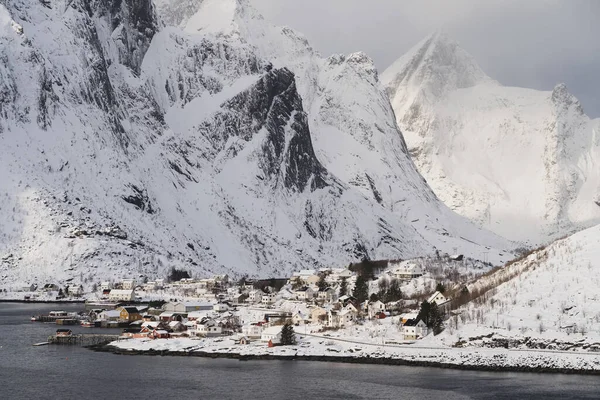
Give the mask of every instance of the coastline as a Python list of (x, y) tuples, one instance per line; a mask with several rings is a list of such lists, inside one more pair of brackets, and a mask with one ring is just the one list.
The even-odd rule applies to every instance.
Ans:
[(0, 303), (12, 303), (35, 304), (84, 304), (86, 300), (85, 299), (67, 300), (31, 300), (9, 299), (0, 299)]
[[(410, 356), (400, 357), (392, 355), (389, 356), (353, 355), (299, 354), (297, 347), (289, 347), (285, 350), (295, 351), (295, 354), (279, 354), (271, 352), (260, 352), (220, 351), (216, 349), (203, 350), (197, 349), (154, 349), (126, 348), (112, 343), (93, 346), (87, 348), (97, 352), (108, 352), (116, 355), (133, 356), (159, 356), (217, 358), (235, 359), (241, 361), (259, 360), (264, 361), (270, 360), (291, 361), (325, 362), (398, 366), (407, 366), (462, 370), (497, 372), (513, 372), (594, 375), (600, 375), (600, 367), (587, 369), (564, 366), (559, 367), (555, 364), (545, 362), (537, 363), (515, 363), (514, 365), (482, 362), (482, 358), (476, 358), (476, 362), (470, 362), (466, 359), (461, 362), (445, 362), (441, 360), (421, 359)], [(534, 354), (533, 358), (540, 357)]]

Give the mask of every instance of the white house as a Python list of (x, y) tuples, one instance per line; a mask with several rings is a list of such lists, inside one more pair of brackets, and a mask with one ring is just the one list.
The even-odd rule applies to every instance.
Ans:
[(426, 325), (422, 320), (417, 320), (413, 319), (407, 321), (402, 327), (402, 333), (405, 340), (416, 340), (424, 337), (428, 334), (428, 329)]
[(431, 295), (427, 301), (429, 302), (427, 303), (433, 303), (435, 302), (437, 306), (443, 305), (444, 304), (449, 301), (441, 292), (437, 291), (432, 295)]
[(333, 270), (331, 274), (330, 274), (325, 278), (326, 282), (332, 283), (339, 283), (345, 277), (348, 281), (353, 275), (352, 271), (349, 270), (344, 268), (340, 268), (342, 269), (337, 269)]
[(262, 301), (262, 297), (264, 293), (263, 291), (259, 290), (251, 290), (248, 294), (247, 302), (253, 304), (258, 303)]
[(103, 281), (100, 286), (101, 290), (111, 290), (112, 288), (112, 284), (108, 281)]
[(116, 321), (120, 320), (120, 316), (121, 314), (119, 310), (105, 310), (101, 312), (100, 312), (97, 317), (99, 320), (110, 321)]
[(269, 305), (274, 303), (276, 298), (276, 295), (273, 293), (264, 293), (262, 296), (261, 303), (264, 305)]
[(368, 306), (368, 310), (369, 318), (373, 318), (378, 314), (386, 311), (386, 308), (384, 303), (378, 300), (378, 301), (373, 302), (369, 302)]
[(81, 296), (83, 293), (83, 289), (82, 285), (72, 285), (68, 287), (68, 294), (71, 296)]
[(229, 306), (225, 303), (216, 303), (218, 304), (214, 304), (213, 309), (215, 312), (219, 312), (220, 313), (225, 312), (229, 310)]
[(396, 278), (404, 281), (408, 281), (414, 278), (421, 277), (424, 273), (423, 268), (419, 265), (413, 262), (409, 261), (404, 261), (396, 264), (392, 264), (390, 268), (391, 275)]
[(296, 311), (292, 316), (292, 323), (297, 325), (304, 324), (309, 321), (310, 317), (311, 316), (300, 311)]
[(122, 289), (126, 290), (130, 290), (135, 288), (136, 283), (135, 279), (124, 279), (122, 282)]
[(314, 297), (314, 292), (310, 287), (306, 286), (296, 290), (295, 293), (296, 299), (300, 301), (309, 301), (313, 299)]
[(199, 336), (209, 337), (212, 336), (220, 336), (222, 333), (222, 326), (213, 320), (209, 320), (202, 323), (196, 324), (196, 335)]
[(253, 324), (249, 324), (242, 327), (242, 331), (243, 335), (250, 339), (257, 339), (261, 338), (263, 327), (260, 325)]
[(330, 309), (327, 313), (327, 326), (331, 328), (338, 328), (341, 326), (340, 319), (340, 310), (336, 310)]
[(266, 342), (270, 341), (275, 344), (281, 342), (281, 331), (283, 326), (277, 325), (279, 326), (273, 326), (263, 329), (262, 333), (261, 334), (261, 341)]
[(340, 312), (340, 326), (344, 327), (353, 324), (357, 318), (358, 314), (358, 310), (351, 304), (348, 304), (347, 306), (343, 308)]
[(114, 289), (110, 291), (109, 296), (109, 301), (121, 302), (122, 301), (134, 301), (135, 299), (135, 291), (132, 289), (128, 290), (120, 289)]
[(322, 302), (327, 303), (335, 301), (336, 294), (334, 289), (329, 287), (324, 289), (317, 292), (317, 296), (318, 300)]

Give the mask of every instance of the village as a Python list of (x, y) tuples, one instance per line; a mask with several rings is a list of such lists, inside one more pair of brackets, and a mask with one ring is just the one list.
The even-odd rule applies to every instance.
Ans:
[[(97, 292), (86, 295), (86, 311), (73, 316), (57, 310), (46, 316), (31, 317), (33, 321), (54, 322), (60, 325), (79, 325), (86, 327), (121, 329), (121, 337), (152, 340), (180, 338), (229, 338), (239, 345), (275, 346), (296, 343), (296, 335), (308, 336), (312, 335), (371, 343), (410, 344), (443, 329), (444, 320), (449, 317), (451, 301), (442, 283), (437, 283), (418, 261), (401, 261), (385, 263), (360, 263), (348, 268), (297, 271), (287, 279), (252, 280), (245, 278), (233, 281), (225, 274), (199, 279), (190, 278), (184, 271), (172, 271), (169, 279), (144, 280), (139, 282), (131, 277), (117, 282), (105, 281), (96, 286)], [(47, 284), (40, 289), (72, 300), (83, 296), (83, 287), (73, 285), (61, 290), (57, 285)], [(56, 335), (71, 335), (70, 330), (62, 328)]]

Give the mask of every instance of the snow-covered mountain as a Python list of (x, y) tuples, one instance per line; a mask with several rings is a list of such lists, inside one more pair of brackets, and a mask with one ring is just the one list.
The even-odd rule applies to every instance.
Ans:
[(600, 120), (591, 120), (585, 115), (581, 105), (562, 83), (549, 92), (503, 86), (486, 75), (470, 55), (442, 33), (436, 33), (421, 42), (387, 69), (381, 77), (416, 165), (438, 196), (455, 211), (477, 222), (484, 227), (511, 239), (542, 242), (597, 223), (600, 219)]
[[(287, 28), (272, 27), (245, 0), (157, 1), (157, 8), (150, 1), (38, 0), (0, 0), (0, 185), (2, 192), (0, 199), (0, 284), (69, 279), (85, 284), (111, 275), (115, 278), (139, 274), (163, 276), (171, 265), (201, 274), (221, 272), (262, 276), (282, 275), (305, 266), (333, 266), (364, 258), (395, 258), (456, 251), (497, 263), (510, 258), (510, 242), (478, 228), (449, 210), (439, 201), (413, 166), (372, 63), (363, 53), (322, 59), (302, 36)], [(156, 10), (166, 22), (176, 26), (164, 26)]]

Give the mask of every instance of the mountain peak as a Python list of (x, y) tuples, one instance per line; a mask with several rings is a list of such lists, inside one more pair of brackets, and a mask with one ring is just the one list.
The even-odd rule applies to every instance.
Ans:
[(247, 0), (203, 0), (200, 5), (185, 23), (185, 31), (192, 33), (201, 33), (224, 34), (226, 35), (238, 33), (240, 29), (239, 24), (240, 20), (263, 20), (263, 17), (251, 5)]
[(559, 109), (567, 110), (572, 107), (578, 114), (583, 115), (584, 111), (578, 99), (574, 95), (569, 92), (567, 87), (565, 83), (559, 83), (554, 88), (551, 95), (551, 99), (554, 105)]
[(443, 31), (436, 31), (420, 42), (388, 68), (382, 75), (382, 81), (389, 91), (396, 91), (400, 86), (409, 87), (417, 87), (427, 89), (431, 95), (438, 97), (453, 89), (470, 87), (483, 82), (492, 81), (481, 69), (475, 60), (470, 54), (460, 47), (459, 43), (450, 38)]

